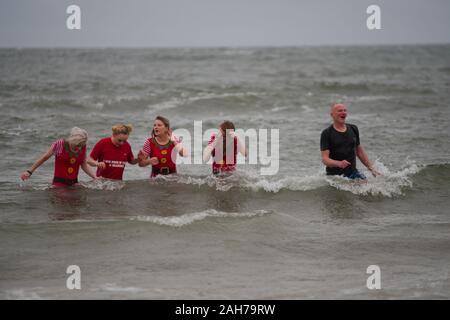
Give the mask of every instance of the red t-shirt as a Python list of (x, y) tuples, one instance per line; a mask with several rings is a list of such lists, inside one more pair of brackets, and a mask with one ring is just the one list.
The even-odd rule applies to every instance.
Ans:
[(90, 155), (93, 159), (99, 162), (105, 162), (107, 168), (103, 169), (98, 168), (96, 174), (98, 177), (102, 177), (110, 179), (122, 180), (124, 168), (125, 168), (126, 162), (131, 162), (134, 158), (130, 144), (126, 142), (119, 146), (114, 145), (111, 140), (111, 137), (107, 137), (102, 139), (96, 143)]

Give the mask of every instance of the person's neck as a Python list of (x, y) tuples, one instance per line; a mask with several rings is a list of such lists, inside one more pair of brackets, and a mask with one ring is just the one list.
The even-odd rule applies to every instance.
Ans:
[(155, 138), (158, 143), (158, 144), (163, 145), (167, 144), (169, 141), (170, 140), (169, 137), (163, 137), (165, 138), (158, 136), (155, 137)]
[(335, 122), (334, 121), (333, 126), (337, 131), (341, 132), (345, 132), (347, 128), (345, 122), (343, 123)]
[(111, 141), (114, 146), (118, 147), (119, 145), (120, 144), (116, 143), (114, 137), (111, 137)]

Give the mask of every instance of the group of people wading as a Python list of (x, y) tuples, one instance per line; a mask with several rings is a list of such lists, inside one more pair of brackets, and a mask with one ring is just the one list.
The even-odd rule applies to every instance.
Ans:
[[(104, 138), (97, 142), (88, 156), (86, 145), (89, 136), (86, 130), (74, 126), (68, 138), (55, 141), (45, 154), (40, 157), (32, 166), (21, 175), (22, 180), (29, 179), (35, 170), (52, 156), (55, 155), (55, 160), (53, 186), (70, 186), (78, 183), (79, 167), (88, 175), (94, 179), (102, 178), (116, 180), (122, 180), (126, 163), (133, 165), (137, 164), (141, 167), (152, 166), (151, 177), (173, 174), (177, 173), (176, 162), (177, 156), (185, 157), (189, 156), (189, 152), (177, 137), (173, 135), (168, 118), (157, 116), (154, 121), (152, 132), (135, 158), (130, 145), (127, 141), (132, 129), (130, 125), (116, 125), (112, 127), (112, 136)], [(356, 125), (346, 123), (347, 109), (344, 104), (333, 104), (330, 113), (333, 123), (321, 133), (320, 144), (322, 160), (328, 175), (342, 175), (350, 179), (367, 179), (356, 167), (356, 157), (362, 162), (375, 177), (380, 174), (374, 167), (360, 143), (359, 131)], [(236, 157), (239, 152), (247, 158), (248, 152), (244, 145), (236, 135), (234, 123), (225, 121), (220, 124), (218, 132), (212, 135), (203, 153), (203, 159), (206, 163), (213, 156), (212, 171), (214, 175), (226, 175), (233, 172), (236, 168)], [(95, 175), (92, 171), (90, 166), (98, 168)]]
[[(55, 155), (53, 186), (57, 187), (64, 186), (71, 186), (78, 183), (79, 167), (89, 176), (94, 179), (101, 179), (122, 180), (126, 163), (133, 165), (137, 164), (141, 167), (152, 166), (151, 177), (173, 174), (177, 173), (176, 162), (177, 156), (186, 157), (190, 154), (177, 137), (173, 135), (168, 118), (157, 116), (154, 121), (153, 128), (150, 136), (146, 141), (135, 158), (131, 147), (127, 140), (132, 131), (132, 126), (123, 124), (112, 126), (112, 136), (103, 138), (97, 142), (89, 155), (87, 155), (87, 148), (88, 134), (86, 130), (76, 127), (72, 128), (68, 138), (56, 140), (46, 152), (27, 170), (21, 174), (21, 180), (28, 180), (35, 170), (51, 157)], [(220, 124), (218, 134), (212, 134), (207, 146), (204, 151), (204, 159), (206, 163), (213, 155), (212, 172), (217, 175), (231, 173), (236, 169), (236, 157), (239, 152), (247, 157), (247, 150), (235, 133), (235, 125), (229, 121), (225, 121)], [(97, 167), (95, 174), (90, 167)]]

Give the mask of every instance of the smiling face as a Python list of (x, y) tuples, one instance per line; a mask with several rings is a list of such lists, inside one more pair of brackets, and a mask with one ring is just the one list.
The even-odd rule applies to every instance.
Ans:
[(163, 136), (168, 134), (168, 132), (169, 128), (160, 120), (159, 121), (158, 119), (154, 121), (153, 131), (155, 136)]
[(345, 122), (347, 115), (347, 109), (345, 105), (341, 104), (335, 104), (332, 108), (330, 113), (334, 123), (342, 125), (343, 124), (345, 124)]

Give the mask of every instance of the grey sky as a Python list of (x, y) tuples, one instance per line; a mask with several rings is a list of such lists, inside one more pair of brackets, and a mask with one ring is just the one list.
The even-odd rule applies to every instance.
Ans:
[[(444, 0), (275, 0), (91, 0), (0, 0), (0, 47), (128, 47), (265, 46), (337, 45), (360, 44), (450, 43), (450, 1)], [(366, 8), (371, 4), (380, 5), (382, 30), (369, 31), (366, 26)], [(81, 30), (67, 30), (66, 25), (66, 9), (71, 3), (81, 6)]]

